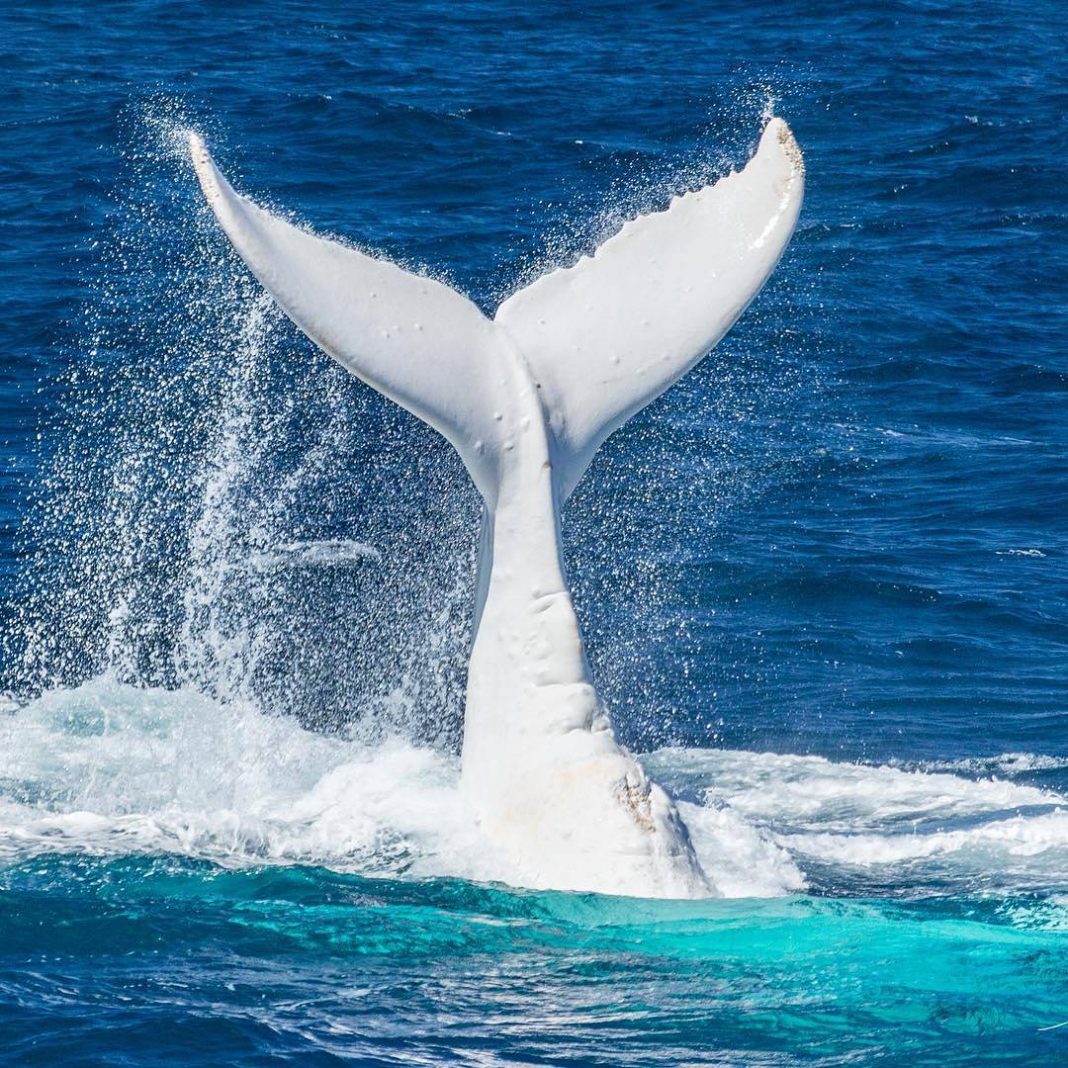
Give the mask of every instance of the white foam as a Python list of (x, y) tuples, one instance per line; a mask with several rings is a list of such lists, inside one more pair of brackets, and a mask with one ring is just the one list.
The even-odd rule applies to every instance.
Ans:
[(709, 808), (680, 802), (680, 812), (688, 827), (695, 850), (703, 866), (711, 875), (719, 892), (725, 897), (772, 897), (805, 889), (807, 880), (788, 851), (730, 807)]
[(1068, 877), (1068, 810), (994, 820), (972, 828), (909, 834), (825, 834), (782, 837), (782, 843), (809, 857), (836, 864), (857, 867), (899, 866), (923, 861), (930, 870), (936, 861), (943, 871), (948, 861), (957, 879), (978, 876), (992, 883), (1027, 880), (1064, 885)]
[(1048, 790), (995, 779), (973, 780), (953, 774), (827, 760), (821, 757), (722, 750), (691, 750), (665, 749), (645, 758), (676, 793), (697, 792), (707, 804), (727, 804), (759, 825), (781, 829), (822, 831), (835, 830), (855, 832), (868, 829), (890, 830), (934, 820), (946, 820), (1013, 810), (1026, 806), (1043, 806), (1061, 804), (1064, 799)]
[(471, 848), (478, 829), (467, 819), (456, 791), (456, 761), (397, 740), (372, 749), (342, 738), (304, 731), (294, 720), (264, 716), (246, 707), (218, 704), (193, 692), (134, 689), (101, 678), (74, 691), (53, 691), (0, 722), (0, 750), (8, 756), (0, 788), (0, 857), (11, 858), (45, 852), (76, 850), (103, 853), (167, 851), (229, 863), (292, 861), (327, 864), (341, 870), (426, 874), (448, 873), (473, 878), (504, 878), (480, 843)]
[[(448, 875), (479, 881), (521, 882), (504, 857), (485, 840), (459, 789), (456, 758), (397, 739), (372, 747), (354, 739), (305, 731), (293, 719), (266, 716), (241, 702), (219, 703), (193, 692), (138, 689), (102, 677), (75, 690), (56, 690), (23, 707), (0, 709), (0, 863), (51, 853), (84, 852), (105, 855), (172, 853), (230, 865), (306, 863), (361, 874), (419, 878)], [(819, 757), (667, 748), (642, 759), (677, 796), (700, 861), (724, 896), (772, 896), (806, 889), (816, 868), (873, 874), (897, 871), (913, 886), (929, 881), (985, 886), (1024, 885), (1056, 890), (1068, 885), (1068, 800), (1050, 791), (1007, 781), (967, 779), (957, 774), (830, 761)], [(1043, 767), (1039, 755), (1006, 754), (1007, 766)]]
[[(995, 778), (973, 780), (957, 774), (832, 761), (820, 757), (725, 751), (666, 749), (645, 758), (672, 789), (744, 819), (744, 826), (770, 839), (799, 871), (812, 870), (814, 863), (838, 870), (840, 883), (858, 874), (919, 887), (929, 882), (987, 889), (1009, 888), (1052, 889), (1068, 883), (1068, 799), (1052, 791)], [(1062, 767), (1061, 759), (1029, 754), (1007, 754), (998, 760), (1012, 769)], [(989, 770), (990, 762), (946, 762), (962, 771)], [(763, 860), (762, 870), (769, 869), (770, 855)]]
[(953, 760), (920, 762), (911, 766), (924, 771), (945, 771), (974, 776), (1004, 775), (1012, 777), (1036, 772), (1053, 771), (1068, 769), (1068, 757), (1022, 752), (1009, 752), (989, 757), (976, 757)]
[[(0, 751), (7, 755), (0, 781), (0, 862), (48, 853), (84, 852), (103, 855), (163, 852), (208, 859), (220, 864), (309, 863), (362, 874), (418, 877), (447, 876), (522, 884), (522, 878), (484, 837), (458, 786), (458, 760), (395, 738), (373, 748), (355, 740), (305, 731), (292, 719), (266, 716), (241, 703), (220, 704), (194, 692), (132, 688), (102, 677), (75, 690), (56, 690), (0, 719)], [(719, 891), (728, 896), (770, 896), (801, 888), (804, 879), (787, 854), (737, 813), (686, 806), (696, 848), (709, 865)]]

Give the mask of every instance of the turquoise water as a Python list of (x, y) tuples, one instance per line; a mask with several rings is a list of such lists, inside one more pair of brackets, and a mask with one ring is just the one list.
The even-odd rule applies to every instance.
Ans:
[(1045, 1028), (1061, 1020), (1068, 991), (1067, 908), (1034, 902), (1008, 907), (981, 900), (933, 901), (844, 900), (804, 897), (759, 900), (655, 903), (496, 889), (450, 880), (419, 882), (373, 880), (305, 867), (232, 871), (186, 860), (65, 857), (17, 865), (4, 871), (0, 916), (10, 933), (1, 978), (9, 1055), (32, 1062), (34, 1048), (82, 1064), (87, 1040), (108, 1053), (107, 1063), (266, 1063), (270, 1056), (312, 1064), (354, 1059), (365, 1063), (756, 1064), (931, 1063), (934, 1055), (947, 1064), (1059, 1063), (1064, 1036)]
[[(1056, 148), (1065, 113), (1063, 5), (1048, 3), (773, 5), (424, 3), (377, 8), (275, 0), (253, 7), (129, 0), (92, 6), (56, 1), (0, 13), (7, 94), (0, 145), (4, 314), (0, 332), (0, 1063), (17, 1065), (530, 1064), (577, 1065), (1058, 1065), (1068, 1058), (1068, 409), (1068, 224)], [(305, 222), (446, 278), (488, 309), (537, 271), (573, 261), (627, 218), (744, 161), (769, 108), (788, 119), (806, 155), (808, 194), (796, 237), (769, 285), (715, 354), (607, 444), (565, 515), (568, 560), (593, 668), (621, 735), (676, 797), (720, 899), (659, 903), (514, 889), (455, 788), (479, 503), (443, 442), (332, 366), (275, 311), (229, 250), (202, 202), (183, 150), (185, 129), (199, 129), (239, 188)]]

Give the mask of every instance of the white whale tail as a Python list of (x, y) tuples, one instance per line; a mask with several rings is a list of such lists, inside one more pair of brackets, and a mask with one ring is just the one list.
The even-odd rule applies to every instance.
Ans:
[(593, 689), (559, 554), (559, 513), (604, 439), (698, 362), (728, 330), (768, 278), (793, 232), (804, 191), (802, 156), (785, 122), (770, 120), (748, 165), (711, 186), (674, 198), (667, 210), (629, 221), (591, 256), (543, 276), (502, 303), (491, 321), (466, 297), (441, 283), (291, 225), (234, 192), (196, 134), (190, 133), (191, 154), (203, 191), (237, 252), (301, 330), (349, 371), (438, 430), (457, 449), (486, 505), (474, 640), (469, 668), (462, 779), (487, 834), (509, 859), (508, 880), (530, 886), (656, 896), (693, 896), (715, 892), (698, 864), (673, 804), (616, 742)]

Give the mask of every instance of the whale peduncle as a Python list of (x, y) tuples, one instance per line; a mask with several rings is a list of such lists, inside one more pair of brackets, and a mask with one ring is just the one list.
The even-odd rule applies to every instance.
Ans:
[(491, 532), (478, 565), (485, 587), (469, 663), (462, 758), (462, 786), (487, 836), (507, 858), (515, 880), (528, 886), (676, 897), (706, 896), (712, 892), (673, 803), (645, 774), (639, 763), (616, 742), (607, 716), (594, 687), (566, 579), (560, 540), (560, 494), (552, 462), (547, 417), (529, 389), (515, 391), (531, 404), (517, 409), (503, 460), (495, 508), (485, 514)]

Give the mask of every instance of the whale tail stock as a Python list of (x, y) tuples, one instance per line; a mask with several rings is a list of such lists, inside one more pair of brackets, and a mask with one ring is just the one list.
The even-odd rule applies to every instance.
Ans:
[(195, 133), (190, 134), (191, 156), (205, 196), (239, 255), (299, 328), (349, 371), (439, 431), (457, 449), (485, 503), (475, 634), (469, 667), (462, 778), (489, 835), (512, 860), (515, 880), (526, 885), (662, 896), (691, 896), (712, 892), (672, 803), (614, 739), (592, 685), (567, 586), (559, 546), (560, 511), (605, 438), (697, 363), (729, 329), (768, 278), (793, 232), (803, 193), (803, 159), (785, 122), (772, 118), (746, 167), (707, 187), (675, 198), (666, 210), (629, 221), (590, 256), (543, 276), (504, 301), (490, 320), (469, 299), (441, 283), (293, 226), (234, 192)]

